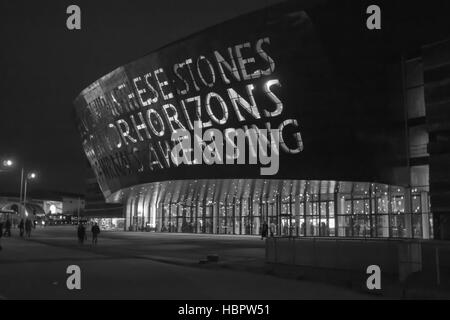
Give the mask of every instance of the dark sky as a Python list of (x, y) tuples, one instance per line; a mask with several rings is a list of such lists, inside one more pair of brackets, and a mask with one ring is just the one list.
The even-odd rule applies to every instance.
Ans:
[[(13, 171), (0, 173), (0, 193), (18, 193), (20, 166), (36, 170), (40, 178), (30, 186), (31, 190), (51, 190), (67, 192), (84, 193), (85, 187), (86, 162), (75, 126), (72, 101), (82, 89), (100, 77), (116, 68), (168, 43), (220, 22), (279, 1), (275, 0), (236, 0), (218, 1), (206, 0), (120, 1), (106, 0), (84, 1), (46, 0), (42, 1), (0, 0), (1, 69), (0, 74), (1, 93), (0, 98), (0, 158), (13, 158), (18, 165)], [(66, 27), (66, 8), (73, 3), (81, 7), (82, 31), (69, 31)]]

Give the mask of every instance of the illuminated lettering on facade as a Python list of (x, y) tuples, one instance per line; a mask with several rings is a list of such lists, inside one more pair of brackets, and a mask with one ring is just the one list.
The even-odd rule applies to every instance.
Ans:
[[(165, 169), (183, 165), (203, 164), (196, 157), (194, 161), (172, 161), (169, 151), (177, 147), (178, 142), (171, 139), (172, 134), (180, 130), (194, 130), (194, 123), (199, 123), (201, 129), (219, 130), (224, 136), (224, 145), (234, 153), (231, 157), (226, 151), (220, 162), (224, 164), (243, 164), (258, 165), (257, 159), (268, 155), (258, 148), (258, 141), (250, 138), (241, 141), (238, 133), (250, 137), (261, 130), (277, 130), (279, 143), (279, 150), (288, 154), (294, 154), (303, 150), (303, 143), (298, 119), (283, 118), (284, 107), (280, 93), (283, 81), (276, 74), (276, 59), (269, 54), (271, 42), (270, 37), (263, 37), (252, 42), (248, 41), (219, 50), (213, 50), (209, 55), (201, 54), (197, 57), (188, 57), (169, 66), (149, 65), (150, 69), (141, 73), (126, 72), (127, 66), (117, 69), (116, 73), (124, 73), (123, 80), (110, 87), (105, 86), (109, 79), (99, 80), (100, 84), (94, 89), (90, 87), (81, 94), (86, 100), (86, 108), (90, 111), (80, 120), (86, 134), (84, 144), (86, 153), (98, 177), (107, 180), (135, 173)], [(296, 129), (290, 140), (292, 145), (286, 142), (284, 129), (289, 126)], [(208, 152), (207, 146), (201, 145), (202, 152)], [(248, 156), (243, 150), (248, 146)], [(242, 141), (246, 143), (240, 151)], [(103, 124), (104, 130), (98, 130)]]

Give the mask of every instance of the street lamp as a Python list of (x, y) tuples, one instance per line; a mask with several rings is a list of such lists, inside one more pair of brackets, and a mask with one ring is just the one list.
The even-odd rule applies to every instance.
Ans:
[(13, 160), (9, 159), (3, 159), (1, 163), (0, 170), (0, 172), (8, 171), (7, 170), (12, 168), (15, 165)]
[(13, 167), (14, 165), (14, 161), (10, 159), (4, 159), (1, 161), (0, 172), (9, 171), (6, 169), (9, 169)]
[[(27, 190), (28, 180), (33, 180), (37, 178), (37, 174), (34, 172), (29, 172), (26, 176), (25, 178), (24, 187), (23, 207), (25, 211), (25, 215), (28, 216), (27, 212), (26, 211), (26, 204)], [(22, 170), (22, 178), (23, 176), (23, 168)], [(22, 187), (22, 182), (21, 185)]]
[[(27, 181), (31, 179), (36, 179), (38, 175), (34, 172), (25, 172), (25, 170), (23, 166), (21, 169), (20, 187), (19, 204), (23, 204), (22, 205), (23, 208), (25, 205), (26, 197)], [(11, 159), (4, 159), (1, 161), (0, 172), (7, 171), (6, 169), (10, 169), (15, 166), (15, 162)], [(20, 212), (21, 214), (22, 212), (22, 208), (19, 208)]]
[(14, 163), (11, 159), (7, 159), (3, 160), (3, 167), (4, 167), (8, 168), (13, 167)]

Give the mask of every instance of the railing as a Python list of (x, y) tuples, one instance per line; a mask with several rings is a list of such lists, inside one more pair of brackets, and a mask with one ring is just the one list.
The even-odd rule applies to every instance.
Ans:
[(266, 241), (266, 263), (296, 266), (301, 267), (326, 269), (337, 271), (354, 271), (358, 273), (364, 272), (369, 265), (378, 265), (384, 273), (398, 276), (400, 281), (406, 279), (409, 275), (422, 269), (421, 242), (412, 240), (392, 240), (388, 241), (381, 239), (342, 239), (336, 238), (332, 239), (328, 238), (268, 238)]
[(361, 271), (361, 266), (366, 266), (370, 264), (375, 264), (380, 266), (384, 272), (399, 275), (400, 280), (403, 280), (412, 273), (422, 271), (424, 277), (429, 280), (432, 285), (444, 285), (449, 289), (450, 269), (450, 241), (399, 239), (388, 238), (384, 239), (364, 238), (350, 238), (300, 237), (296, 238), (282, 237), (266, 238), (266, 248), (265, 257), (267, 263), (308, 267), (323, 268), (344, 270), (349, 269)]

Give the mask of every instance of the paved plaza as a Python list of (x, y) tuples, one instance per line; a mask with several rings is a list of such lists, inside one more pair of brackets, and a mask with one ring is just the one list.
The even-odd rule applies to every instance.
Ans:
[[(21, 239), (15, 229), (11, 238), (2, 238), (3, 249), (0, 253), (0, 299), (328, 299), (367, 299), (373, 296), (326, 284), (275, 277), (264, 272), (264, 242), (258, 237), (248, 236), (204, 235), (105, 231), (100, 234), (98, 246), (93, 246), (90, 242), (90, 236), (83, 246), (77, 243), (75, 225), (54, 227), (37, 228), (30, 239)], [(68, 290), (66, 284), (67, 277), (66, 270), (69, 265), (78, 265), (81, 269), (81, 290)], [(209, 254), (218, 254), (219, 263), (202, 263)]]

